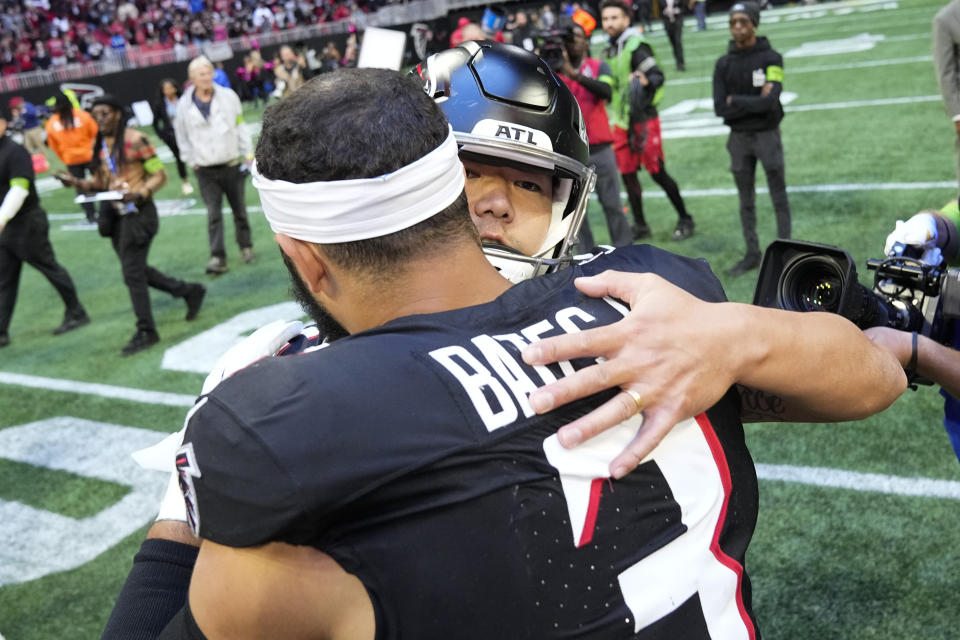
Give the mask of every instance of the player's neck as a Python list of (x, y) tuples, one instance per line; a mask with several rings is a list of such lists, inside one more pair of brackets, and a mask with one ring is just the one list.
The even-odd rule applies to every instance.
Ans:
[(362, 303), (355, 306), (352, 313), (336, 317), (351, 334), (375, 327), (397, 318), (412, 315), (436, 313), (491, 302), (513, 285), (500, 275), (474, 243), (460, 247), (455, 247), (441, 253), (412, 262), (402, 273), (386, 282), (368, 283), (366, 295), (361, 296)]

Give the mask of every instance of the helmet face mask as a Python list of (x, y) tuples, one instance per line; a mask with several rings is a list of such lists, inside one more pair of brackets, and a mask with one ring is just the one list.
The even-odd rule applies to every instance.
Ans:
[(519, 169), (552, 174), (554, 179), (554, 199), (550, 223), (543, 243), (533, 255), (525, 256), (501, 245), (484, 247), (488, 258), (503, 274), (514, 282), (552, 271), (570, 263), (570, 254), (586, 212), (588, 198), (595, 181), (594, 169), (589, 166), (589, 150), (584, 122), (575, 98), (566, 86), (540, 58), (518, 47), (488, 42), (466, 42), (455, 48), (431, 56), (418, 68), (425, 89), (436, 101), (451, 123), (463, 157), (485, 164), (514, 166)]

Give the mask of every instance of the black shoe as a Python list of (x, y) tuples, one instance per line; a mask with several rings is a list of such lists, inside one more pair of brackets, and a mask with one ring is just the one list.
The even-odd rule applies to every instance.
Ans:
[(673, 240), (678, 241), (685, 240), (693, 235), (695, 227), (694, 219), (691, 216), (686, 218), (681, 218), (678, 222), (673, 232), (672, 237)]
[(187, 312), (185, 318), (186, 321), (191, 321), (197, 317), (203, 302), (206, 292), (206, 288), (199, 284), (192, 284), (187, 293), (183, 296), (187, 306)]
[(652, 237), (652, 233), (649, 226), (646, 224), (643, 224), (634, 226), (634, 236), (634, 241)]
[(138, 330), (133, 336), (126, 346), (121, 351), (121, 356), (128, 356), (148, 348), (153, 345), (159, 342), (159, 335), (154, 331), (148, 331)]
[(225, 260), (218, 257), (212, 257), (206, 266), (205, 270), (207, 274), (219, 275), (225, 273), (229, 270)]
[(727, 274), (734, 276), (741, 275), (760, 266), (761, 260), (761, 254), (757, 253), (748, 253), (744, 258), (727, 270)]
[(0, 348), (8, 346), (10, 344), (10, 340), (9, 335), (5, 332), (0, 333)]
[(67, 315), (61, 325), (54, 330), (53, 335), (60, 335), (86, 325), (90, 323), (90, 319), (84, 310), (78, 314), (72, 315)]

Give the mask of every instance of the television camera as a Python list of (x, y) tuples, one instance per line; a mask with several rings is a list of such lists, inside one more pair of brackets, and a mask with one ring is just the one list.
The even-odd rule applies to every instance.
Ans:
[(765, 252), (753, 301), (755, 305), (797, 311), (824, 311), (841, 314), (862, 329), (877, 326), (886, 326), (905, 331), (915, 331), (940, 343), (949, 344), (952, 334), (946, 320), (960, 318), (960, 269), (948, 269), (943, 263), (932, 265), (921, 260), (922, 249), (902, 244), (894, 244), (887, 258), (866, 260), (867, 269), (875, 272), (872, 290), (859, 283), (855, 264), (849, 253), (834, 246), (799, 241), (777, 240), (770, 244)]

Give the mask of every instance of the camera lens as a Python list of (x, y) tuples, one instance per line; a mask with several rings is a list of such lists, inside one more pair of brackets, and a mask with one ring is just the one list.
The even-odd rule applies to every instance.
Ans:
[(806, 256), (793, 262), (783, 270), (778, 293), (781, 308), (796, 311), (819, 311), (838, 312), (842, 296), (844, 283), (842, 273), (838, 265), (830, 259), (822, 256)]

